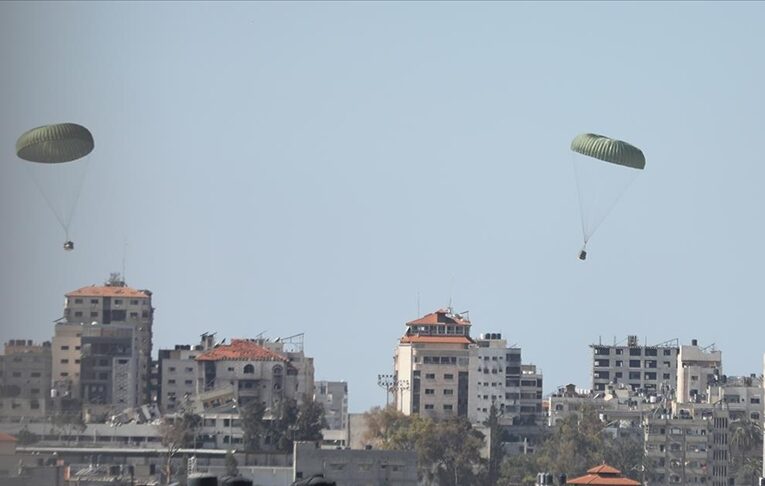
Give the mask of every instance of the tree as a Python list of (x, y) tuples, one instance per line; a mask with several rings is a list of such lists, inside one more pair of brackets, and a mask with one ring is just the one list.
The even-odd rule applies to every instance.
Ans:
[(173, 415), (166, 415), (160, 427), (162, 442), (167, 448), (165, 471), (168, 482), (174, 475), (172, 468), (173, 460), (181, 448), (190, 448), (195, 446), (197, 432), (202, 423), (202, 418), (196, 414), (187, 409), (183, 409), (179, 414)]
[(39, 441), (39, 436), (29, 431), (29, 429), (25, 426), (16, 436), (17, 444), (22, 446), (31, 444), (35, 443)]
[(229, 449), (226, 454), (225, 462), (226, 472), (227, 475), (233, 477), (239, 476), (238, 466), (238, 462), (232, 450)]
[[(364, 413), (364, 418), (367, 428), (363, 440), (374, 447), (382, 449), (401, 449), (400, 444), (411, 426), (413, 418), (400, 412), (393, 407), (379, 408), (381, 407), (375, 407)], [(411, 447), (405, 447), (404, 450), (413, 450), (415, 445), (411, 443)]]
[(486, 479), (486, 484), (491, 485), (495, 485), (498, 481), (500, 469), (504, 455), (504, 450), (502, 446), (502, 432), (499, 423), (500, 412), (493, 402), (489, 411), (489, 415), (484, 424), (489, 429), (489, 456), (487, 464)]
[(243, 444), (246, 450), (255, 451), (260, 450), (260, 446), (261, 438), (265, 433), (267, 426), (264, 420), (265, 411), (265, 407), (260, 401), (252, 401), (240, 409), (241, 411), (241, 421), (243, 432)]
[(51, 422), (52, 430), (57, 432), (61, 436), (65, 436), (67, 446), (69, 441), (74, 432), (81, 433), (86, 430), (86, 425), (83, 419), (81, 409), (75, 410), (62, 410), (51, 416)]
[(737, 484), (747, 484), (751, 485), (756, 484), (759, 474), (762, 469), (762, 431), (760, 425), (756, 422), (746, 419), (742, 419), (731, 422), (729, 430), (730, 432), (730, 453), (735, 471)]
[(291, 439), (301, 441), (314, 441), (322, 439), (322, 430), (327, 427), (323, 405), (305, 396), (304, 399), (298, 409), (296, 420), (294, 424), (294, 433)]

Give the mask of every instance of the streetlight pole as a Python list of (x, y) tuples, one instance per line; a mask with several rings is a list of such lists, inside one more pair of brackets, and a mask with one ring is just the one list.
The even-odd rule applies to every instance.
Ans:
[(399, 380), (394, 374), (378, 374), (378, 386), (385, 389), (386, 393), (386, 409), (389, 405), (390, 394), (398, 391), (399, 390), (409, 390), (409, 380)]

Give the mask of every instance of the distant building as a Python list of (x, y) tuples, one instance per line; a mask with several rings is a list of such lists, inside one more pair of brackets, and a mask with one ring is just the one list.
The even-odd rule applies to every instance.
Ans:
[(0, 417), (43, 417), (47, 415), (50, 392), (51, 372), (51, 342), (45, 342), (37, 345), (30, 340), (10, 340), (5, 344), (4, 355), (0, 356)]
[(359, 485), (380, 486), (392, 485), (409, 486), (417, 486), (418, 482), (417, 471), (417, 457), (415, 451), (377, 450), (366, 449), (362, 450), (335, 449), (327, 450), (319, 448), (315, 442), (295, 442), (294, 447), (294, 480), (298, 481), (320, 474), (328, 480), (335, 482), (337, 486), (355, 486)]
[[(120, 324), (133, 328), (135, 338), (137, 342), (137, 370), (135, 378), (139, 393), (138, 400), (139, 404), (149, 403), (151, 399), (150, 382), (154, 308), (152, 306), (152, 292), (148, 290), (139, 290), (128, 287), (118, 274), (113, 274), (104, 285), (85, 287), (67, 293), (64, 310), (64, 320), (67, 324), (98, 325), (108, 326)], [(76, 345), (76, 340), (69, 335), (70, 345)], [(63, 357), (59, 359), (71, 359)]]
[(177, 345), (172, 349), (160, 349), (158, 355), (158, 388), (157, 393), (160, 410), (164, 413), (172, 413), (178, 411), (178, 405), (182, 403), (185, 398), (192, 397), (196, 394), (199, 368), (196, 362), (196, 357), (214, 346), (214, 334), (203, 334), (200, 345)]
[(679, 348), (673, 341), (652, 346), (639, 344), (637, 336), (628, 336), (626, 343), (608, 345), (600, 343), (591, 345), (593, 356), (592, 379), (592, 390), (596, 392), (606, 390), (609, 385), (624, 385), (635, 391), (643, 391), (648, 394), (659, 393), (663, 385), (672, 389), (677, 389), (677, 360)]
[(425, 416), (440, 418), (454, 416), (468, 417), (470, 347), (474, 342), (470, 335), (471, 321), (465, 316), (455, 313), (450, 309), (440, 309), (417, 319), (406, 323), (407, 329), (396, 350), (394, 360), (394, 374), (397, 385), (394, 389), (396, 409), (407, 415), (418, 414)]
[(509, 424), (523, 424), (544, 423), (544, 417), (542, 391), (542, 375), (537, 373), (534, 365), (522, 365), (521, 348), (507, 345), (507, 341), (503, 339), (501, 333), (487, 333), (481, 335), (470, 348), (468, 416), (472, 423), (484, 423), (488, 418), (492, 403), (502, 416), (502, 422)]
[(713, 404), (677, 404), (681, 408), (670, 414), (646, 417), (643, 429), (645, 436), (646, 478), (648, 484), (655, 485), (686, 484), (710, 484), (714, 486), (728, 486), (734, 478), (729, 447), (729, 434), (730, 418), (727, 406), (723, 403)]
[(234, 401), (240, 407), (256, 400), (264, 403), (269, 410), (279, 401), (290, 397), (302, 403), (303, 397), (313, 397), (314, 376), (313, 359), (304, 357), (302, 350), (285, 350), (283, 343), (268, 343), (264, 340), (232, 339), (230, 344), (220, 344), (197, 355), (195, 359), (197, 367), (197, 383), (195, 400), (202, 404), (203, 409), (214, 408)]
[(144, 395), (144, 389), (139, 370), (140, 362), (140, 337), (134, 326), (120, 324), (98, 325), (82, 326), (81, 341), (80, 382), (80, 397), (88, 420), (99, 421), (124, 410), (140, 406)]
[(708, 387), (719, 384), (722, 374), (722, 360), (721, 351), (715, 350), (711, 347), (703, 348), (699, 347), (695, 338), (690, 346), (686, 345), (681, 346), (678, 354), (677, 387), (676, 400), (680, 403), (692, 402), (699, 403), (709, 401), (706, 392)]
[(316, 381), (314, 385), (314, 400), (323, 406), (327, 423), (327, 428), (333, 430), (343, 430), (348, 428), (348, 389), (347, 382), (341, 381), (325, 381)]

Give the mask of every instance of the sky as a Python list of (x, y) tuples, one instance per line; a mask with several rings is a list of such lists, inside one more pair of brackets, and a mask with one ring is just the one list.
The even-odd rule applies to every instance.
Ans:
[[(620, 341), (633, 334), (650, 345), (674, 339), (720, 348), (726, 375), (762, 373), (765, 306), (762, 296), (765, 234), (765, 160), (760, 142), (765, 129), (764, 4), (759, 2), (425, 3), (0, 2), (0, 339), (50, 340), (67, 291), (104, 282), (111, 272), (124, 272), (128, 285), (154, 291), (154, 349), (197, 343), (201, 332), (216, 332), (220, 338), (305, 334), (305, 352), (315, 359), (316, 379), (348, 381), (350, 410), (356, 413), (386, 402), (376, 375), (392, 372), (394, 350), (407, 321), (445, 306), (469, 312), (474, 334), (499, 331), (544, 373), (546, 393), (568, 383), (590, 387), (591, 343)], [(66, 121), (88, 126), (95, 138), (69, 232), (77, 249), (64, 253), (65, 234), (14, 149), (17, 137), (31, 127)], [(591, 239), (586, 262), (576, 259), (583, 242), (577, 188), (569, 146), (573, 136), (590, 131), (630, 142), (643, 150), (647, 164)], [(77, 186), (63, 176), (51, 189), (66, 191)]]

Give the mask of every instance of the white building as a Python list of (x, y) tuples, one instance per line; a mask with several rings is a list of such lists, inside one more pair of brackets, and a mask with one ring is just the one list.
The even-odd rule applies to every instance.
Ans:
[(677, 389), (676, 400), (680, 403), (692, 402), (701, 403), (708, 401), (707, 391), (710, 386), (719, 385), (722, 375), (722, 362), (721, 351), (715, 350), (713, 346), (702, 348), (698, 346), (698, 342), (694, 339), (690, 346), (686, 345), (681, 346), (678, 355), (677, 382)]

